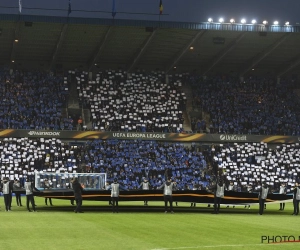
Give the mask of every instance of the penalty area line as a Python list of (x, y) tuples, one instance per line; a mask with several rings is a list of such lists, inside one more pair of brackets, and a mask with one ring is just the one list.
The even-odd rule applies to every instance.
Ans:
[[(197, 246), (184, 247), (166, 248), (155, 248), (150, 250), (173, 250), (190, 249), (195, 249), (208, 248), (212, 248), (229, 247), (238, 247), (255, 246), (276, 246), (276, 245), (280, 246), (282, 244), (266, 244), (263, 243), (259, 244), (235, 244), (229, 245), (231, 244), (225, 245), (215, 245)], [(292, 243), (294, 242), (289, 242)]]

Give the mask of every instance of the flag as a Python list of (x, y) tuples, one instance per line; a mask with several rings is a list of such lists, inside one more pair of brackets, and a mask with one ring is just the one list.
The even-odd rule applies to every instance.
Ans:
[(111, 0), (113, 1), (112, 4), (112, 13), (113, 19), (116, 15), (116, 7), (115, 0)]
[(23, 12), (22, 11), (22, 0), (19, 0), (19, 13)]
[(160, 16), (163, 12), (163, 7), (162, 0), (160, 0), (159, 8), (160, 14)]
[(72, 11), (71, 6), (71, 0), (69, 0), (68, 11), (68, 15), (70, 15)]

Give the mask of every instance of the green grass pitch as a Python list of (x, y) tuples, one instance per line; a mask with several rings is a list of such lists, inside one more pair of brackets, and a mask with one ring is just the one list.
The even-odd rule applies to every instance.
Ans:
[[(155, 206), (155, 212), (144, 212), (143, 202), (120, 202), (120, 210), (118, 214), (111, 213), (110, 210), (100, 212), (96, 206), (108, 206), (107, 202), (83, 201), (84, 214), (75, 214), (69, 201), (53, 199), (53, 207), (45, 206), (43, 198), (36, 198), (38, 213), (28, 213), (25, 206), (25, 197), (22, 197), (23, 207), (17, 207), (13, 196), (12, 211), (4, 212), (4, 206), (3, 197), (0, 197), (0, 218), (1, 222), (0, 237), (1, 249), (28, 249), (32, 250), (39, 249), (54, 249), (73, 250), (77, 249), (142, 250), (172, 250), (215, 249), (253, 249), (257, 250), (270, 249), (300, 249), (300, 242), (273, 244), (261, 243), (262, 236), (294, 236), (298, 241), (300, 234), (300, 216), (292, 216), (292, 204), (287, 202), (285, 211), (278, 211), (280, 204), (268, 204), (263, 216), (258, 216), (258, 206), (254, 205), (248, 210), (241, 206), (235, 208), (222, 206), (220, 214), (211, 214), (213, 208), (207, 208), (206, 204), (198, 204), (191, 214), (189, 203), (178, 202), (178, 207), (174, 207), (175, 214), (163, 213), (163, 202), (149, 202), (149, 206)], [(141, 205), (140, 210), (133, 212), (122, 210), (122, 206), (135, 206)]]

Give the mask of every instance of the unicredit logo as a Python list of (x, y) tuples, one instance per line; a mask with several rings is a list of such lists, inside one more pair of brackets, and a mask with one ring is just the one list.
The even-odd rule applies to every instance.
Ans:
[(45, 132), (35, 131), (31, 131), (27, 133), (32, 136), (34, 135), (41, 136), (60, 136), (60, 132)]
[(220, 140), (225, 141), (247, 141), (247, 136), (245, 135), (226, 135), (222, 134), (221, 136), (220, 134)]

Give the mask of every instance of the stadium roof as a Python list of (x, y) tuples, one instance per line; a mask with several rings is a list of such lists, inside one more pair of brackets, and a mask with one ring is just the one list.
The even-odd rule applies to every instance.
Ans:
[(16, 15), (0, 14), (0, 65), (13, 65), (17, 68), (70, 69), (78, 68), (84, 70), (109, 69), (122, 69), (128, 71), (134, 71), (139, 69), (183, 72), (192, 71), (205, 75), (220, 73), (230, 73), (244, 75), (248, 73), (264, 74), (280, 76), (297, 73), (300, 68), (300, 26), (249, 25), (235, 24), (201, 23), (185, 23), (150, 21), (55, 17)]

